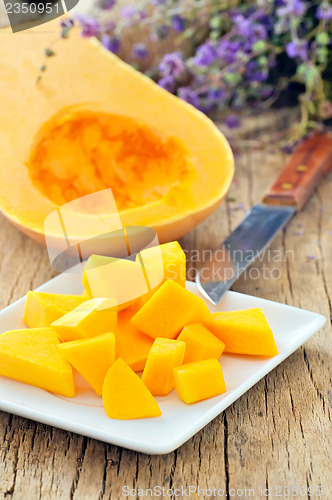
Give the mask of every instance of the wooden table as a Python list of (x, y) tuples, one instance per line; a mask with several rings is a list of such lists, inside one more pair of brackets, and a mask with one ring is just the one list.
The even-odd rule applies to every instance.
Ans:
[[(261, 489), (270, 488), (269, 498), (287, 498), (285, 487), (297, 487), (303, 498), (311, 495), (302, 492), (309, 486), (314, 491), (322, 485), (324, 499), (331, 498), (332, 488), (330, 471), (332, 443), (331, 432), (332, 391), (331, 386), (331, 326), (329, 321), (326, 327), (195, 436), (173, 453), (162, 456), (149, 456), (106, 444), (5, 413), (0, 411), (0, 498), (27, 499), (122, 499), (122, 486), (145, 489), (157, 486), (168, 488), (195, 486), (222, 489), (229, 492), (228, 498), (262, 498)], [(253, 272), (252, 279), (243, 277), (235, 285), (234, 290), (320, 312), (330, 319), (331, 313), (332, 279), (331, 265), (332, 249), (332, 175), (330, 175), (306, 207), (272, 243), (271, 251), (280, 250), (289, 259), (271, 263), (266, 259), (255, 266), (261, 271), (265, 265), (280, 271), (281, 279), (264, 279), (261, 273)], [(211, 217), (180, 241), (190, 258), (193, 249), (203, 250), (218, 245), (244, 216), (244, 210), (259, 200), (284, 163), (285, 158), (276, 147), (269, 146), (262, 150), (248, 149), (236, 157), (236, 176), (228, 198)], [(0, 222), (0, 308), (4, 307), (53, 276), (45, 250), (19, 232), (1, 217)], [(249, 128), (247, 138), (255, 138), (255, 132)], [(220, 491), (215, 498), (226, 498)]]

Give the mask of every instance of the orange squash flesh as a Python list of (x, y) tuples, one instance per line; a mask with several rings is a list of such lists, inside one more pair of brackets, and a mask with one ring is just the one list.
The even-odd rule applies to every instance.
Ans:
[[(113, 191), (123, 225), (142, 225), (155, 227), (161, 242), (177, 239), (212, 213), (228, 191), (233, 174), (233, 157), (227, 141), (211, 120), (188, 104), (172, 95), (106, 50), (97, 41), (84, 39), (74, 30), (69, 39), (57, 42), (55, 49), (57, 56), (49, 59), (41, 84), (35, 85), (40, 67), (40, 47), (48, 47), (59, 34), (59, 19), (31, 30), (28, 37), (25, 32), (13, 34), (8, 30), (3, 30), (1, 37), (0, 67), (4, 69), (0, 83), (0, 94), (6, 96), (0, 108), (0, 121), (7, 125), (0, 135), (0, 147), (2, 158), (0, 165), (0, 210), (23, 231), (39, 241), (44, 243), (44, 221), (51, 212), (66, 201), (110, 187)], [(77, 213), (73, 233), (69, 235), (69, 244), (94, 232), (96, 216), (83, 211)], [(48, 228), (48, 235), (54, 239), (54, 245), (64, 237), (57, 226)], [(23, 123), (25, 133), (16, 133)]]
[(194, 403), (206, 399), (222, 394), (226, 392), (226, 388), (224, 379), (222, 369), (217, 359), (211, 359), (187, 364), (174, 368), (174, 374), (175, 384), (178, 395), (181, 400), (188, 404)]
[(75, 393), (72, 368), (66, 359), (58, 350), (60, 343), (52, 328), (38, 328), (32, 329), (10, 331), (0, 335), (0, 375), (14, 379), (31, 385), (67, 397), (74, 397)]
[(139, 297), (147, 293), (152, 289), (151, 284), (155, 287), (155, 276), (158, 270), (155, 271), (153, 267), (149, 269), (143, 269), (140, 263), (129, 260), (97, 255), (92, 255), (88, 260), (85, 266), (83, 274), (82, 282), (85, 289), (91, 298), (101, 298), (108, 297), (115, 300), (118, 305), (118, 310), (124, 309), (133, 303)]
[(98, 395), (102, 396), (102, 389), (105, 377), (109, 369), (115, 361), (115, 337), (113, 333), (108, 333), (99, 336), (81, 340), (68, 342), (59, 345), (58, 348), (64, 357), (83, 377), (91, 386)]
[(25, 307), (24, 318), (25, 323), (31, 328), (49, 327), (52, 323), (84, 302), (85, 302), (86, 298), (82, 296), (74, 295), (66, 295), (29, 291), (27, 294)]
[(159, 266), (161, 263), (164, 273), (163, 282), (169, 279), (172, 280), (185, 287), (186, 275), (186, 256), (180, 245), (177, 241), (174, 241), (160, 245), (144, 249), (137, 255), (136, 260), (142, 262), (146, 268), (151, 268)]
[(184, 364), (213, 358), (219, 359), (219, 358), (225, 349), (225, 344), (221, 341), (206, 328), (201, 324), (198, 323), (185, 326), (178, 337), (178, 340), (185, 342), (186, 346), (185, 354), (183, 362)]
[(104, 404), (107, 415), (111, 418), (124, 420), (155, 417), (161, 416), (161, 412), (157, 403), (145, 385), (135, 372), (120, 358), (110, 367), (105, 378), (102, 394)]
[(174, 339), (179, 334), (183, 327), (190, 323), (194, 323), (202, 321), (210, 314), (207, 306), (204, 301), (175, 282), (171, 280), (167, 280), (150, 299), (133, 317), (131, 321), (139, 330), (153, 338), (162, 337)]
[(204, 325), (226, 345), (225, 352), (240, 354), (267, 356), (274, 356), (278, 354), (278, 350), (269, 324), (261, 308), (254, 308), (252, 309), (238, 311), (213, 313), (210, 317), (205, 319)]
[(153, 343), (153, 339), (139, 331), (130, 321), (136, 311), (131, 308), (125, 310), (118, 313), (118, 320), (114, 332), (116, 340), (116, 358), (121, 358), (135, 371), (142, 371), (144, 367), (151, 347)]
[(101, 298), (88, 300), (73, 310), (52, 323), (52, 327), (62, 342), (66, 342), (86, 338), (97, 336), (104, 333), (112, 332), (117, 322), (117, 303), (112, 299), (104, 299)]
[(175, 388), (173, 369), (174, 368), (182, 364), (186, 346), (184, 342), (177, 340), (173, 340), (161, 338), (156, 338), (149, 353), (142, 377), (142, 380), (154, 396), (164, 396), (170, 393)]
[(146, 294), (141, 296), (135, 303), (134, 307), (138, 309), (142, 307), (165, 281), (169, 279), (174, 281), (184, 287), (186, 282), (186, 256), (180, 245), (177, 241), (167, 243), (142, 250), (136, 257), (136, 261), (141, 263), (146, 268), (155, 268), (162, 265), (163, 269), (163, 278), (159, 285)]

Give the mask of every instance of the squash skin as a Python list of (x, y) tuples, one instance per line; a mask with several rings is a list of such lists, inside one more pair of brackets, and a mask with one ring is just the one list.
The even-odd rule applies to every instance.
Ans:
[[(43, 78), (40, 88), (36, 91), (33, 77), (40, 67), (39, 46), (46, 45), (58, 30), (58, 20), (56, 24), (48, 23), (49, 33), (27, 38), (18, 33), (13, 41), (12, 35), (3, 33), (4, 53), (7, 45), (18, 54), (17, 61), (11, 64), (8, 56), (0, 56), (0, 65), (8, 64), (15, 73), (15, 64), (26, 67), (28, 62), (30, 68), (23, 76), (25, 81), (30, 74), (32, 81), (28, 81), (27, 92), (31, 92), (33, 98), (37, 96), (38, 116), (34, 116), (27, 124), (28, 132), (14, 150), (22, 151), (13, 168), (13, 176), (0, 191), (0, 209), (5, 216), (23, 232), (40, 243), (45, 244), (43, 225), (44, 219), (56, 206), (36, 189), (29, 180), (24, 163), (28, 158), (34, 137), (40, 128), (54, 113), (67, 106), (81, 106), (86, 103), (95, 110), (101, 105), (101, 99), (95, 96), (102, 95), (103, 106), (107, 102), (107, 111), (111, 113), (122, 113), (143, 121), (153, 128), (158, 128), (168, 135), (180, 136), (186, 146), (189, 141), (189, 154), (197, 160), (201, 150), (202, 164), (201, 173), (207, 186), (203, 188), (209, 195), (202, 197), (199, 190), (193, 191), (193, 200), (189, 203), (186, 197), (188, 186), (181, 187), (159, 201), (138, 208), (121, 211), (120, 216), (124, 225), (148, 225), (155, 229), (161, 243), (178, 239), (206, 218), (215, 210), (226, 194), (232, 180), (234, 169), (233, 157), (227, 141), (208, 118), (188, 104), (173, 96), (102, 48), (96, 41), (81, 40), (77, 34), (73, 34), (70, 39), (59, 43), (56, 51), (58, 56), (49, 62), (49, 67)], [(127, 90), (131, 92), (128, 105), (123, 96), (122, 102), (115, 102), (116, 94), (106, 94), (106, 83), (97, 79), (98, 72), (102, 65), (114, 76), (115, 82), (128, 81)], [(18, 188), (17, 196), (23, 201), (17, 202), (7, 196), (8, 189), (12, 198), (16, 188), (15, 184), (21, 177), (23, 171), (22, 182), (27, 188), (27, 193), (23, 193), (23, 185)], [(82, 53), (88, 54), (89, 64), (85, 65), (90, 70), (85, 70), (77, 63), (72, 65), (74, 54), (78, 60)], [(60, 71), (64, 89), (60, 96), (55, 93), (55, 86), (52, 81)], [(4, 159), (0, 172), (3, 178), (9, 164), (15, 155), (4, 154)], [(71, 68), (76, 79), (79, 73), (84, 82), (84, 91), (80, 90), (70, 74)], [(16, 109), (14, 113), (16, 125), (25, 118), (24, 112)], [(142, 94), (151, 96), (146, 104), (147, 110), (137, 101)], [(63, 235), (53, 234), (53, 246), (58, 247), (63, 239)], [(193, 142), (203, 134), (202, 143), (197, 149)], [(0, 137), (0, 145), (6, 145), (8, 137)], [(77, 227), (87, 227), (87, 220), (83, 220)], [(6, 110), (0, 112), (0, 119), (6, 119)], [(174, 111), (178, 116), (178, 124), (174, 124)], [(208, 140), (212, 153), (206, 153)], [(73, 240), (81, 235), (72, 235)], [(69, 53), (66, 59), (63, 53)], [(158, 114), (152, 111), (158, 108)], [(208, 172), (211, 167), (213, 175)], [(38, 27), (30, 31), (38, 31)], [(98, 248), (93, 250), (98, 253)]]

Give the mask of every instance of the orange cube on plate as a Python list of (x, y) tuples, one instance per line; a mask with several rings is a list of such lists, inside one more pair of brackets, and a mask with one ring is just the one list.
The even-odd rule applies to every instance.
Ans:
[(107, 333), (99, 336), (64, 343), (59, 345), (58, 347), (63, 355), (70, 363), (83, 377), (91, 386), (96, 393), (101, 396), (104, 380), (107, 372), (115, 360), (115, 337), (113, 333)]
[(154, 342), (149, 353), (142, 377), (142, 380), (154, 396), (164, 396), (171, 392), (175, 387), (173, 371), (173, 368), (182, 364), (185, 351), (185, 343), (181, 341), (161, 338), (157, 338)]
[(68, 397), (74, 397), (75, 393), (72, 367), (58, 349), (60, 343), (54, 331), (49, 327), (44, 328), (26, 329), (10, 331), (0, 335), (0, 375)]
[(183, 328), (177, 340), (180, 340), (186, 343), (186, 348), (183, 362), (184, 364), (201, 360), (214, 358), (219, 359), (225, 348), (225, 344), (214, 335), (205, 327), (199, 323), (191, 324)]
[(123, 420), (143, 418), (156, 417), (161, 415), (160, 409), (157, 403), (145, 385), (135, 372), (120, 358), (110, 367), (105, 378), (102, 394), (104, 404), (107, 415), (111, 418)]
[(210, 359), (197, 362), (186, 364), (173, 369), (174, 373), (175, 384), (178, 395), (181, 400), (188, 404), (193, 403), (225, 393), (226, 389), (222, 369), (217, 359)]
[(268, 356), (274, 356), (278, 354), (278, 350), (269, 324), (261, 308), (252, 308), (252, 309), (228, 312), (221, 312), (213, 313), (210, 317), (205, 319), (204, 325), (226, 345), (225, 352), (241, 354)]
[(194, 323), (202, 321), (210, 314), (209, 310), (203, 299), (190, 292), (177, 283), (171, 280), (167, 280), (138, 312), (133, 317), (131, 321), (141, 331), (153, 338), (161, 337), (173, 339), (177, 337), (183, 327), (190, 323)]
[(135, 371), (139, 371), (143, 370), (150, 350), (153, 343), (153, 339), (138, 330), (130, 321), (136, 311), (131, 308), (128, 308), (118, 313), (118, 320), (114, 331), (116, 342), (116, 358), (120, 357)]

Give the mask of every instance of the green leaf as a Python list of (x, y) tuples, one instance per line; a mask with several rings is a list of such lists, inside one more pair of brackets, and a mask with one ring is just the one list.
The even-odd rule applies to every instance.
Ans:
[(213, 30), (211, 31), (209, 36), (212, 41), (216, 41), (218, 40), (220, 36), (220, 32), (217, 30)]
[(329, 53), (328, 48), (324, 46), (325, 47), (318, 47), (316, 50), (317, 57), (318, 61), (320, 64), (324, 64), (327, 62)]
[(222, 23), (221, 18), (219, 15), (214, 15), (210, 20), (210, 26), (213, 30), (214, 29), (220, 28)]
[(308, 110), (310, 114), (314, 115), (316, 112), (316, 108), (313, 102), (308, 100), (307, 103)]
[(253, 50), (255, 53), (259, 53), (264, 51), (266, 49), (266, 45), (265, 41), (261, 40), (257, 42), (253, 45)]
[(224, 80), (225, 82), (230, 85), (236, 85), (242, 80), (242, 76), (238, 73), (227, 73), (226, 75), (225, 73)]
[(257, 60), (258, 64), (263, 67), (267, 66), (268, 62), (268, 58), (264, 56), (260, 56)]
[(297, 71), (296, 71), (299, 76), (304, 77), (305, 77), (306, 74), (308, 70), (308, 65), (304, 63), (302, 63), (297, 67)]
[(329, 35), (325, 32), (321, 32), (316, 35), (316, 42), (320, 45), (328, 45), (330, 41), (330, 39)]
[(183, 36), (185, 38), (192, 38), (195, 34), (195, 30), (192, 28), (187, 28), (184, 33)]

